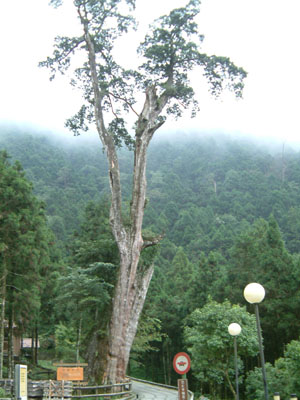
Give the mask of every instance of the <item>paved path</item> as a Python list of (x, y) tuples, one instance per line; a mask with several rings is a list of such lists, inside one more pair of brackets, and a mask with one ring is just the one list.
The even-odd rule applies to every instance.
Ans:
[(178, 394), (177, 390), (173, 390), (168, 388), (157, 386), (141, 382), (135, 381), (133, 381), (133, 392), (137, 394), (138, 396), (138, 400), (178, 400)]

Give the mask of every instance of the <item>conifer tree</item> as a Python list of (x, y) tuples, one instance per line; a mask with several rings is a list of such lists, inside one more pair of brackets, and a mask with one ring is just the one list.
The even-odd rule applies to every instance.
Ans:
[[(43, 205), (34, 197), (32, 185), (26, 178), (21, 166), (17, 161), (14, 165), (10, 165), (8, 155), (4, 151), (0, 155), (0, 243), (1, 298), (0, 329), (0, 376), (3, 376), (3, 350), (6, 309), (9, 309), (9, 326), (11, 333), (14, 320), (22, 321), (22, 325), (25, 327), (32, 323), (37, 314), (39, 307), (39, 299), (43, 284), (41, 278), (41, 269), (49, 262), (48, 255), (48, 234)], [(12, 363), (8, 371), (12, 372)], [(5, 307), (7, 302), (10, 307)]]
[(106, 340), (107, 325), (110, 317), (112, 291), (116, 278), (116, 266), (118, 262), (118, 254), (117, 247), (111, 232), (109, 224), (109, 202), (104, 198), (98, 203), (89, 203), (86, 208), (83, 222), (80, 228), (74, 235), (73, 242), (70, 248), (71, 253), (69, 259), (70, 267), (67, 267), (64, 273), (58, 280), (58, 292), (56, 308), (56, 313), (62, 322), (67, 322), (76, 332), (76, 359), (79, 359), (79, 350), (87, 349), (89, 363), (93, 365), (95, 355), (93, 345), (99, 336)]
[(299, 334), (298, 312), (299, 306), (299, 278), (298, 268), (292, 256), (286, 249), (277, 222), (271, 214), (268, 222), (262, 219), (255, 222), (252, 228), (240, 236), (232, 251), (232, 263), (229, 267), (228, 280), (228, 298), (243, 305), (244, 301), (242, 294), (245, 286), (251, 282), (258, 282), (263, 285), (266, 291), (266, 300), (260, 305), (262, 325), (267, 358), (272, 361), (283, 354), (283, 344), (297, 338)]

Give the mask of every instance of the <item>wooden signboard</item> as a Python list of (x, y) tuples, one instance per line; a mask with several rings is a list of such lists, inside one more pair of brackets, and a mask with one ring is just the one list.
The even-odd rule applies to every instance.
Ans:
[(178, 379), (178, 396), (179, 400), (188, 400), (188, 383), (187, 379)]
[(60, 380), (73, 381), (82, 381), (84, 377), (83, 372), (83, 368), (81, 367), (58, 367), (57, 370), (57, 380), (62, 381)]

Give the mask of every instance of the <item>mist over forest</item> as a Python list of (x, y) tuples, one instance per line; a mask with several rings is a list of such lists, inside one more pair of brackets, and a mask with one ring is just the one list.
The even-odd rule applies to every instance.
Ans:
[[(219, 146), (226, 141), (233, 141), (250, 146), (256, 146), (263, 149), (266, 153), (278, 153), (282, 151), (283, 144), (286, 152), (296, 152), (300, 150), (300, 141), (295, 138), (294, 140), (290, 139), (285, 139), (283, 134), (281, 139), (277, 135), (271, 136), (258, 136), (237, 132), (211, 130), (203, 131), (198, 131), (194, 128), (186, 128), (184, 123), (180, 121), (179, 128), (174, 129), (174, 123), (170, 128), (162, 126), (152, 140), (150, 146), (158, 142), (170, 142), (175, 143), (183, 141), (208, 140), (216, 140)], [(90, 130), (78, 136), (74, 136), (72, 132), (66, 130), (62, 131), (47, 130), (43, 127), (38, 127), (34, 124), (18, 122), (8, 121), (0, 123), (0, 135), (3, 137), (12, 132), (14, 136), (18, 135), (29, 134), (29, 135), (46, 137), (49, 141), (58, 145), (75, 146), (80, 146), (88, 144), (94, 144), (102, 147), (97, 131)]]

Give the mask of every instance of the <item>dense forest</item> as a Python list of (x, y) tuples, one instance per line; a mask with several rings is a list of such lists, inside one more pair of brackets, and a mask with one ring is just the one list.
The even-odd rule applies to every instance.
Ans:
[[(300, 389), (296, 376), (299, 371), (300, 297), (300, 154), (282, 145), (271, 149), (247, 140), (229, 138), (223, 135), (190, 135), (183, 140), (178, 132), (174, 138), (154, 140), (149, 149), (147, 202), (144, 223), (144, 237), (163, 236), (161, 244), (144, 252), (141, 265), (155, 261), (155, 269), (131, 357), (129, 374), (159, 382), (176, 384), (176, 375), (172, 369), (172, 358), (178, 351), (186, 351), (191, 355), (192, 367), (188, 377), (191, 389), (197, 393), (215, 398), (232, 397), (234, 377), (233, 345), (226, 327), (232, 322), (241, 323), (242, 332), (239, 338), (239, 361), (241, 388), (246, 398), (263, 398), (253, 311), (243, 298), (243, 289), (250, 282), (259, 282), (266, 288), (266, 297), (260, 308), (270, 392), (277, 391), (288, 395)], [(36, 364), (46, 359), (70, 361), (85, 360), (90, 333), (96, 320), (108, 318), (109, 300), (112, 296), (118, 255), (109, 224), (109, 191), (106, 160), (98, 141), (87, 141), (74, 137), (63, 140), (50, 133), (39, 133), (4, 125), (0, 129), (0, 149), (8, 153), (2, 157), (1, 171), (19, 171), (21, 181), (33, 186), (30, 201), (34, 205), (31, 232), (38, 229), (40, 233), (34, 239), (28, 234), (22, 246), (33, 248), (34, 259), (23, 257), (22, 249), (6, 268), (4, 239), (0, 236), (0, 252), (1, 274), (9, 277), (6, 292), (5, 319), (14, 319), (24, 335), (39, 337), (42, 349), (33, 358)], [(120, 148), (120, 159), (124, 199), (130, 203), (132, 152)], [(10, 180), (0, 178), (1, 219), (4, 214)], [(26, 303), (22, 297), (28, 292), (33, 294)], [(20, 278), (25, 271), (31, 285)], [(16, 215), (15, 205), (11, 203), (11, 213)]]

